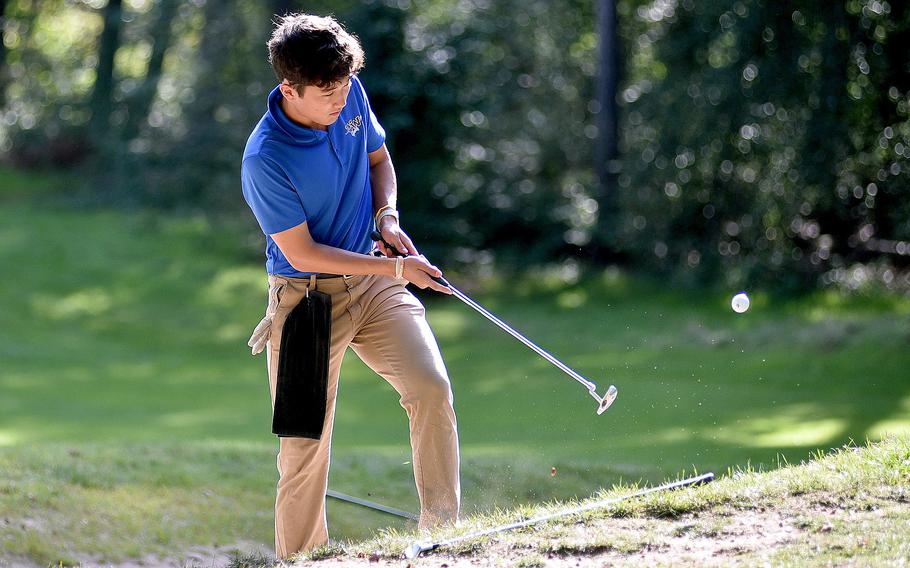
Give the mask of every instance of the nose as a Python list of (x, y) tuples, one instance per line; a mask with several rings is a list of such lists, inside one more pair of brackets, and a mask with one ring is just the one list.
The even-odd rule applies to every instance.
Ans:
[(332, 101), (335, 109), (339, 111), (345, 107), (349, 88), (343, 88), (338, 91)]

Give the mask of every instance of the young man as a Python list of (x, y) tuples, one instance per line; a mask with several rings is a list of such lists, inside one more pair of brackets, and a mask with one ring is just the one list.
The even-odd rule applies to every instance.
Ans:
[[(270, 62), (280, 83), (268, 96), (268, 109), (247, 142), (242, 164), (242, 193), (265, 234), (270, 297), (265, 317), (249, 340), (254, 354), (266, 347), (271, 396), (274, 407), (279, 365), (293, 354), (281, 352), (283, 328), (295, 306), (313, 290), (331, 296), (331, 318), (325, 398), (305, 403), (299, 413), (325, 412), (321, 428), (305, 437), (280, 437), (278, 460), (279, 478), (275, 510), (276, 553), (280, 559), (328, 542), (325, 508), (334, 408), (341, 362), (348, 345), (368, 365), (395, 388), (409, 419), (414, 473), (421, 505), (419, 527), (457, 520), (460, 503), (458, 438), (450, 384), (436, 341), (426, 321), (421, 303), (404, 288), (408, 282), (449, 294), (450, 290), (430, 279), (442, 273), (422, 256), (398, 223), (396, 176), (384, 142), (385, 132), (372, 111), (365, 90), (356, 75), (364, 63), (360, 43), (332, 18), (295, 14), (281, 18), (268, 43)], [(396, 257), (383, 243), (378, 245), (384, 256), (373, 256), (370, 234), (375, 225), (387, 242), (409, 257)]]

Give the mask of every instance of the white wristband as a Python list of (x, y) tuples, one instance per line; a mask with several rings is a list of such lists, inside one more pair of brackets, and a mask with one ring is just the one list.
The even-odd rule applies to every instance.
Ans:
[(395, 279), (402, 279), (403, 275), (404, 265), (404, 257), (395, 257)]
[(391, 216), (395, 217), (396, 221), (400, 221), (400, 217), (399, 212), (395, 209), (391, 208), (387, 208), (382, 210), (376, 220), (376, 222), (378, 228), (383, 218), (387, 216)]

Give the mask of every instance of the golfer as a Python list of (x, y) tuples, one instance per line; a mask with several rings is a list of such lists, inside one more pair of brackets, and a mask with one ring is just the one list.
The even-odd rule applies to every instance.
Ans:
[[(458, 435), (450, 382), (433, 333), (426, 322), (423, 306), (405, 287), (408, 282), (449, 294), (450, 290), (430, 279), (442, 274), (421, 255), (400, 225), (395, 172), (385, 143), (385, 133), (370, 106), (366, 92), (357, 75), (365, 60), (359, 41), (332, 18), (295, 13), (281, 18), (268, 41), (269, 59), (280, 83), (268, 95), (268, 108), (248, 139), (242, 162), (242, 193), (265, 235), (269, 294), (265, 316), (248, 342), (255, 354), (265, 348), (274, 418), (276, 396), (286, 388), (318, 392), (283, 412), (296, 413), (316, 424), (301, 435), (279, 434), (275, 538), (279, 559), (328, 543), (325, 501), (329, 469), (331, 439), (340, 367), (348, 346), (398, 392), (409, 421), (414, 476), (420, 501), (420, 528), (457, 520), (460, 504)], [(317, 295), (330, 301), (330, 325), (304, 331), (297, 324), (284, 329), (287, 318)], [(309, 341), (316, 353), (323, 344), (327, 351), (326, 373), (290, 348), (282, 353), (282, 345), (298, 345)], [(374, 245), (369, 235), (374, 228), (406, 258), (396, 256), (383, 244), (377, 244), (382, 255), (371, 255)], [(361, 416), (360, 428), (370, 428), (369, 416)], [(314, 337), (289, 337), (293, 333)]]

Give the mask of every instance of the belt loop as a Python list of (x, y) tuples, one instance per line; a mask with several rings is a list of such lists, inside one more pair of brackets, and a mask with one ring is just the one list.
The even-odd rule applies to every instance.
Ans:
[(311, 274), (309, 278), (309, 282), (307, 287), (306, 288), (305, 297), (308, 297), (308, 293), (310, 288), (316, 289), (316, 286), (317, 278), (316, 274)]

